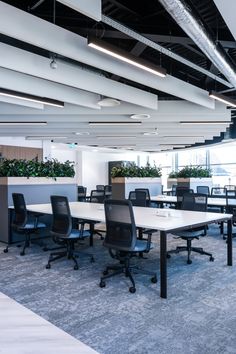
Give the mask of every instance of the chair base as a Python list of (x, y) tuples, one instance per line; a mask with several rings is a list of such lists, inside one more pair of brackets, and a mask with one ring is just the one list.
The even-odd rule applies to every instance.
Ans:
[[(130, 263), (130, 259), (125, 258), (124, 260), (120, 260), (120, 264), (118, 265), (108, 265), (103, 272), (103, 276), (100, 279), (100, 281), (99, 286), (102, 288), (106, 286), (106, 284), (105, 280), (119, 274), (125, 273), (123, 274), (130, 279), (132, 285), (128, 288), (130, 293), (135, 293), (136, 291), (135, 282), (133, 278), (132, 274), (137, 273), (141, 273), (146, 274), (151, 276), (151, 282), (153, 283), (157, 283), (157, 276), (155, 272), (150, 272), (152, 271), (145, 270), (137, 266), (131, 266)], [(109, 274), (109, 271), (113, 271), (113, 272)]]
[(209, 253), (203, 250), (203, 248), (197, 247), (192, 247), (191, 245), (191, 241), (193, 240), (187, 240), (187, 246), (178, 246), (175, 250), (171, 250), (167, 252), (167, 258), (170, 258), (172, 253), (178, 253), (184, 251), (188, 251), (187, 264), (191, 264), (192, 262), (192, 260), (190, 258), (191, 252), (195, 252), (200, 254), (210, 256), (209, 261), (214, 261), (214, 258), (211, 253)]
[[(72, 259), (74, 262), (74, 270), (78, 270), (79, 268), (79, 266), (76, 258), (77, 258), (82, 255), (90, 257), (90, 261), (93, 262), (95, 261), (93, 255), (89, 253), (79, 252), (74, 252), (72, 247), (66, 248), (68, 247), (64, 247), (65, 250), (63, 251), (54, 252), (50, 253), (48, 262), (46, 266), (46, 269), (50, 269), (51, 267), (51, 263), (59, 259), (63, 258)], [(62, 248), (61, 246), (60, 249)]]

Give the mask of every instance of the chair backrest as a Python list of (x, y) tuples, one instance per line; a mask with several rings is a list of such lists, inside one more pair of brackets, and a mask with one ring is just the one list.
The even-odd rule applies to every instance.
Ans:
[(99, 191), (104, 191), (105, 187), (105, 185), (96, 185), (96, 190)]
[(85, 201), (86, 196), (87, 188), (83, 186), (77, 186), (77, 197), (78, 201)]
[(201, 211), (203, 212), (207, 210), (207, 201), (208, 197), (206, 194), (198, 193), (189, 193), (183, 195), (183, 199), (182, 201), (181, 208), (182, 210)]
[(182, 186), (177, 186), (176, 189), (176, 194), (177, 198), (176, 209), (180, 209), (181, 207), (182, 202), (183, 198), (183, 197), (185, 194), (189, 194), (193, 193), (193, 189), (188, 188), (190, 187)]
[(236, 190), (236, 186), (234, 185), (225, 185), (224, 188), (228, 191), (235, 191)]
[(106, 199), (111, 199), (112, 197), (112, 185), (105, 185), (104, 191), (105, 189), (105, 195)]
[(197, 186), (196, 191), (197, 189), (197, 193), (206, 194), (208, 196), (210, 195), (210, 191), (209, 186)]
[(106, 200), (104, 204), (106, 223), (106, 233), (104, 242), (104, 246), (115, 250), (119, 250), (128, 252), (134, 250), (136, 242), (136, 227), (134, 218), (132, 205), (131, 201), (127, 200), (114, 200)]
[(59, 237), (61, 236), (66, 237), (70, 235), (72, 228), (72, 220), (68, 200), (66, 196), (61, 196), (53, 195), (50, 197), (51, 201), (52, 211), (53, 215), (52, 220), (52, 224), (50, 232), (53, 236), (57, 236)]
[(172, 196), (176, 196), (176, 192), (177, 184), (173, 184), (171, 188), (171, 194)]
[(128, 198), (131, 202), (133, 206), (137, 206), (146, 207), (148, 202), (147, 197), (146, 191), (142, 190), (136, 190), (134, 191), (130, 191), (129, 196), (129, 198)]
[(226, 188), (222, 187), (212, 187), (211, 190), (211, 196), (216, 197), (225, 197), (226, 195)]
[(105, 197), (105, 191), (103, 190), (92, 190), (90, 196), (90, 202), (95, 203), (104, 203)]
[(12, 193), (12, 196), (14, 208), (14, 215), (12, 223), (13, 226), (18, 227), (24, 227), (27, 221), (27, 211), (24, 196), (22, 193)]
[(235, 227), (236, 219), (236, 190), (226, 190), (226, 213), (232, 214), (233, 216), (232, 221), (233, 219), (233, 224)]
[(150, 193), (148, 188), (136, 188), (135, 191), (144, 191), (146, 194), (146, 198), (149, 202), (151, 198), (150, 197)]

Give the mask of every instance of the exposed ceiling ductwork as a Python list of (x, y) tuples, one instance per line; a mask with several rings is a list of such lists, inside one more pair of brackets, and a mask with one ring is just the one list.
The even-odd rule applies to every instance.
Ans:
[(224, 50), (219, 43), (216, 43), (211, 36), (206, 30), (204, 25), (200, 19), (195, 16), (192, 9), (182, 0), (158, 0), (163, 6), (166, 10), (186, 33), (196, 44), (207, 56), (211, 61), (230, 82), (236, 88), (236, 69), (234, 65), (229, 58)]

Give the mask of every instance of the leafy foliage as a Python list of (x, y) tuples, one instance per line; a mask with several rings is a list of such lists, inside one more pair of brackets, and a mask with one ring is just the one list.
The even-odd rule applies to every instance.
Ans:
[(140, 167), (135, 164), (135, 163), (131, 163), (128, 165), (121, 165), (121, 167), (113, 167), (111, 173), (112, 178), (119, 177), (151, 177), (149, 178), (157, 177), (161, 177), (161, 171), (160, 167), (155, 166), (157, 165), (151, 166), (148, 162), (145, 167)]
[(169, 174), (169, 178), (203, 178), (212, 177), (212, 173), (210, 169), (206, 169), (201, 166), (193, 166), (189, 165), (191, 166), (185, 166), (184, 168), (177, 172), (172, 172)]
[(21, 160), (13, 159), (2, 159), (0, 163), (0, 177), (43, 177), (50, 177), (56, 179), (56, 177), (74, 177), (75, 174), (73, 162), (67, 161), (64, 163), (59, 162), (57, 159), (52, 159), (45, 162), (41, 161), (37, 159), (30, 160), (20, 159)]

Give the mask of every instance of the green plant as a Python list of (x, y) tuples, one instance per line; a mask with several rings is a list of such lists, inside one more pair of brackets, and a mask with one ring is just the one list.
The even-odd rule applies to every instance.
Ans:
[(142, 167), (137, 166), (135, 163), (131, 163), (127, 165), (121, 165), (121, 167), (113, 167), (111, 173), (112, 178), (119, 177), (151, 177), (149, 178), (157, 177), (161, 177), (161, 171), (160, 167), (155, 166), (157, 165), (151, 166), (148, 162), (146, 166)]
[(177, 172), (172, 172), (169, 174), (169, 178), (203, 178), (212, 177), (212, 173), (210, 169), (203, 168), (202, 166), (193, 166), (189, 165), (191, 166), (186, 166)]
[(12, 176), (13, 177), (51, 177), (55, 179), (58, 177), (74, 177), (75, 174), (73, 162), (67, 161), (64, 163), (59, 162), (57, 159), (52, 159), (45, 162), (41, 161), (39, 162), (37, 158), (32, 160), (28, 160), (20, 159), (21, 160), (13, 159), (2, 159), (0, 163), (0, 177)]

